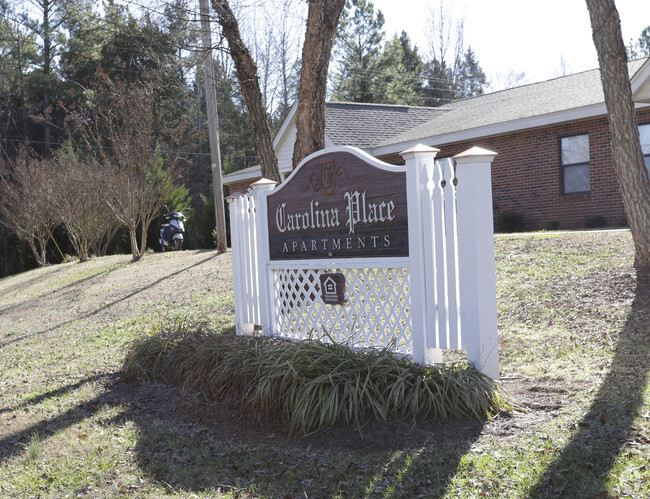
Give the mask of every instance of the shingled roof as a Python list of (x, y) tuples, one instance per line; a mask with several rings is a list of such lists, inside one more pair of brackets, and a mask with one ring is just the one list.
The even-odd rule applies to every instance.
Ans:
[[(387, 137), (381, 143), (377, 143), (374, 147), (385, 147), (487, 127), (511, 123), (516, 127), (524, 120), (536, 119), (540, 120), (556, 114), (588, 109), (593, 106), (604, 106), (604, 99), (599, 68), (538, 83), (523, 86), (452, 102), (438, 108), (442, 112), (427, 122)], [(649, 59), (645, 58), (629, 62), (629, 73), (632, 78)]]
[(330, 102), (326, 104), (326, 135), (337, 145), (355, 146), (364, 149), (371, 148), (385, 142), (395, 136), (429, 122), (447, 111), (440, 108), (414, 107), (400, 105)]

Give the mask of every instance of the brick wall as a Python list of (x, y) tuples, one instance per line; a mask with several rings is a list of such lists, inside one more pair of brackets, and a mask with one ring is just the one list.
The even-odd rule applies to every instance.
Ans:
[[(499, 153), (492, 164), (492, 183), (495, 220), (502, 212), (509, 211), (523, 214), (526, 230), (537, 230), (547, 228), (574, 229), (585, 228), (587, 218), (604, 217), (607, 226), (614, 227), (625, 224), (625, 213), (612, 162), (607, 118), (602, 117), (461, 143), (449, 144), (427, 144), (441, 149), (438, 157), (449, 157), (464, 151), (473, 146), (479, 146)], [(562, 174), (560, 152), (560, 138), (581, 134), (589, 134), (590, 159), (590, 193), (566, 195), (562, 193)], [(639, 124), (650, 123), (650, 108), (637, 112)], [(404, 164), (399, 155), (389, 155), (378, 158), (393, 164)]]
[(237, 192), (247, 193), (250, 185), (260, 178), (254, 178), (254, 179), (237, 182), (228, 185), (229, 191), (229, 196)]

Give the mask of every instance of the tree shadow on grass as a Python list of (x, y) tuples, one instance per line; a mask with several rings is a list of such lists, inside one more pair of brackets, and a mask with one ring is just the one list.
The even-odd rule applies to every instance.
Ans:
[(209, 489), (223, 492), (247, 488), (260, 497), (419, 497), (437, 497), (443, 494), (456, 472), (461, 459), (481, 433), (484, 424), (479, 421), (428, 422), (398, 421), (370, 423), (360, 431), (347, 427), (340, 427), (308, 437), (288, 436), (280, 426), (267, 423), (261, 424), (217, 402), (203, 404), (191, 403), (192, 410), (203, 410), (202, 420), (212, 419), (208, 424), (193, 415), (189, 420), (192, 428), (170, 426), (168, 419), (141, 426), (136, 452), (140, 467), (160, 483), (175, 489), (198, 491)]
[(257, 422), (230, 404), (206, 400), (198, 394), (180, 394), (176, 388), (160, 384), (124, 383), (114, 373), (93, 376), (35, 397), (15, 407), (3, 408), (5, 413), (34, 407), (50, 399), (69, 394), (89, 383), (102, 383), (97, 396), (53, 417), (42, 421), (0, 439), (0, 463), (25, 452), (32, 435), (37, 434), (44, 441), (95, 416), (105, 408), (120, 408), (119, 414), (101, 422), (103, 426), (133, 424), (137, 427), (138, 439), (134, 450), (136, 462), (143, 473), (168, 492), (199, 491), (227, 492), (248, 489), (263, 497), (329, 497), (339, 495), (354, 497), (385, 495), (406, 497), (442, 495), (455, 473), (460, 460), (482, 431), (483, 423), (479, 421), (424, 422), (402, 421), (369, 424), (360, 431), (347, 427), (338, 428), (308, 437), (289, 436), (278, 424)]
[[(94, 416), (105, 408), (121, 408), (120, 415), (106, 423), (132, 421), (145, 428), (150, 421), (166, 417), (176, 425), (179, 421), (176, 417), (177, 411), (175, 405), (167, 403), (176, 397), (176, 390), (162, 385), (143, 385), (135, 386), (122, 382), (119, 373), (104, 373), (94, 374), (76, 382), (30, 398), (14, 406), (0, 408), (0, 414), (10, 414), (25, 410), (35, 411), (38, 405), (59, 397), (71, 394), (89, 384), (96, 384), (99, 393), (91, 399), (77, 404), (52, 418), (44, 419), (23, 429), (0, 438), (0, 464), (24, 451), (32, 435), (37, 434), (41, 442)], [(13, 421), (14, 417), (9, 416), (6, 421)], [(5, 426), (11, 427), (10, 423)]]
[[(106, 405), (105, 395), (101, 395), (87, 402), (77, 405), (53, 418), (43, 420), (24, 429), (8, 435), (0, 440), (0, 463), (1, 463), (22, 452), (32, 435), (37, 434), (41, 439), (45, 439), (68, 427), (78, 423), (95, 413), (98, 408)], [(0, 414), (16, 412), (36, 406), (51, 399), (71, 393), (87, 384), (99, 381), (107, 375), (92, 375), (73, 384), (67, 385), (31, 398), (13, 407), (4, 407), (0, 409)], [(7, 422), (6, 426), (10, 428), (11, 424)]]
[[(0, 348), (32, 338), (40, 336), (70, 325), (81, 320), (88, 320), (99, 315), (104, 311), (121, 303), (129, 300), (137, 295), (162, 283), (174, 278), (180, 274), (193, 268), (202, 265), (219, 256), (214, 250), (206, 250), (211, 253), (207, 258), (179, 269), (154, 281), (135, 289), (129, 293), (114, 300), (106, 303), (87, 313), (78, 315), (70, 319), (45, 329), (16, 337), (0, 343)], [(64, 288), (77, 286), (84, 283), (96, 280), (107, 275), (117, 269), (113, 268), (76, 281), (62, 288), (58, 288), (48, 293), (49, 294), (59, 293)], [(45, 295), (40, 295), (32, 300), (26, 301), (27, 305), (21, 304), (20, 306), (30, 309), (37, 310), (40, 303)], [(202, 254), (205, 250), (198, 252)]]
[[(2, 293), (5, 297), (18, 290), (22, 290), (42, 281), (44, 276), (39, 272), (34, 272), (32, 276), (25, 280), (19, 279), (17, 278), (12, 281), (8, 280), (2, 285)], [(45, 277), (50, 277), (56, 273), (59, 273), (67, 268), (63, 265), (60, 264), (55, 267), (51, 266), (40, 267), (39, 269), (45, 269), (47, 273)], [(8, 306), (2, 306), (0, 309), (0, 313), (12, 308)], [(12, 277), (18, 276), (20, 274), (14, 274)], [(12, 284), (4, 284), (12, 282)]]
[(611, 367), (600, 387), (590, 408), (578, 425), (577, 431), (558, 457), (531, 490), (530, 497), (592, 497), (598, 494), (607, 494), (606, 487), (607, 476), (626, 443), (636, 439), (634, 422), (644, 404), (644, 395), (650, 372), (650, 272), (638, 272), (635, 298), (624, 328), (620, 333)]
[[(484, 421), (455, 421), (425, 424), (417, 429), (411, 428), (405, 430), (411, 433), (408, 444), (394, 451), (390, 459), (378, 468), (380, 472), (369, 478), (367, 489), (369, 496), (382, 495), (386, 497), (422, 497), (431, 498), (444, 496), (452, 480), (458, 473), (461, 460), (482, 434), (484, 427)], [(413, 437), (420, 434), (422, 438), (419, 442), (413, 441)]]
[[(74, 391), (89, 383), (98, 382), (106, 376), (102, 374), (94, 374), (96, 375), (89, 376), (73, 384), (64, 386), (30, 398), (24, 401), (18, 405), (22, 408), (25, 408), (37, 405), (49, 399), (58, 397)], [(17, 410), (19, 407), (4, 407), (0, 409), (0, 414)]]

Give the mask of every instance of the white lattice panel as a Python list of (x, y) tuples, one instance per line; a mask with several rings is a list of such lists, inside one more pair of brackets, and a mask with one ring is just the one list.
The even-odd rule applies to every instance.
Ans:
[[(276, 301), (273, 307), (274, 335), (294, 339), (302, 339), (311, 336), (327, 340), (328, 334), (334, 341), (348, 343), (352, 346), (361, 348), (370, 346), (381, 347), (388, 345), (394, 340), (394, 350), (408, 355), (412, 354), (409, 278), (408, 268), (348, 268), (344, 269), (277, 269), (272, 271), (272, 279)], [(341, 272), (345, 275), (347, 304), (343, 305), (327, 305), (321, 301), (319, 275), (326, 272)]]

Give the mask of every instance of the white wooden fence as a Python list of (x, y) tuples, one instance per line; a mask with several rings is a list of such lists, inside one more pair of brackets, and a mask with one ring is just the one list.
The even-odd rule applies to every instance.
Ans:
[[(394, 350), (409, 356), (417, 363), (434, 363), (442, 361), (442, 349), (466, 350), (467, 357), (482, 372), (495, 379), (499, 376), (491, 181), (491, 163), (496, 153), (475, 147), (450, 159), (434, 160), (438, 150), (419, 145), (402, 153), (407, 165), (399, 167), (386, 164), (353, 147), (328, 149), (311, 155), (279, 188), (266, 178), (253, 184), (248, 193), (229, 197), (234, 280), (236, 328), (239, 334), (249, 334), (257, 324), (266, 335), (297, 339), (313, 336), (349, 343), (356, 347), (391, 345)], [(347, 152), (357, 156), (381, 171), (397, 172), (405, 175), (408, 218), (408, 256), (393, 257), (341, 258), (279, 261), (270, 259), (267, 197), (279, 191), (308, 161), (336, 152)], [(343, 273), (346, 284), (346, 304), (330, 305), (322, 301), (319, 276), (324, 273)]]

